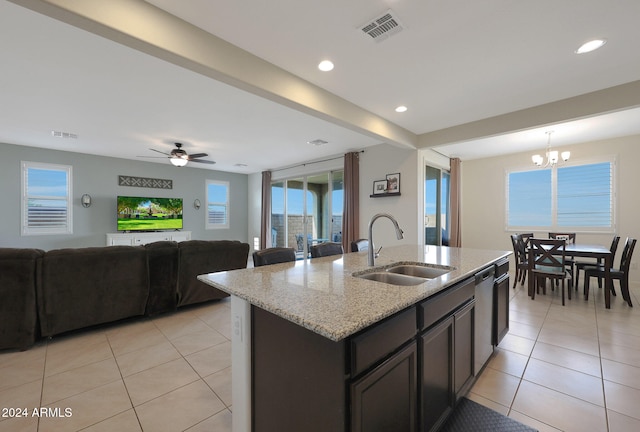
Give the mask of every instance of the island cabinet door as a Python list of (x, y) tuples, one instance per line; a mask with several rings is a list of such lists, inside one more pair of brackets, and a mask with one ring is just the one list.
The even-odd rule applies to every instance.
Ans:
[(494, 284), (493, 307), (492, 344), (497, 346), (507, 334), (509, 330), (509, 295), (510, 293), (509, 274), (504, 274), (496, 280)]
[(410, 344), (356, 381), (351, 384), (351, 400), (352, 432), (381, 432), (396, 431), (417, 432), (417, 344), (415, 340)]
[(421, 355), (420, 374), (421, 378), (420, 399), (421, 410), (420, 414), (421, 432), (435, 431), (440, 427), (451, 411), (454, 405), (454, 379), (453, 375), (454, 367), (454, 317), (451, 316), (423, 333), (419, 338)]
[(454, 390), (457, 400), (465, 394), (473, 381), (474, 375), (474, 356), (475, 312), (475, 301), (471, 301), (465, 306), (454, 314)]

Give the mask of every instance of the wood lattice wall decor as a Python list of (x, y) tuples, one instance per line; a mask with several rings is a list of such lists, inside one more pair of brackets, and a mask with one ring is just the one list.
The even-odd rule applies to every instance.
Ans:
[(118, 178), (118, 186), (144, 187), (148, 188), (167, 189), (173, 189), (173, 184), (172, 180), (164, 179), (158, 179), (138, 177), (131, 176), (119, 175)]

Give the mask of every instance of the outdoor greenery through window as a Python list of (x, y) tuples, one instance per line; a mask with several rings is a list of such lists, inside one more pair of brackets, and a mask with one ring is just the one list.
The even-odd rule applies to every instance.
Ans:
[(72, 204), (71, 181), (72, 167), (66, 166), (28, 162), (22, 162), (22, 217), (21, 221), (22, 235), (51, 234), (72, 234)]
[(525, 228), (554, 229), (558, 228), (600, 232), (608, 232), (614, 230), (614, 160), (584, 164), (523, 171), (515, 171), (507, 173), (507, 230), (521, 230)]
[(229, 228), (229, 183), (220, 181), (207, 180), (206, 189), (207, 187), (207, 211), (206, 228), (210, 229)]

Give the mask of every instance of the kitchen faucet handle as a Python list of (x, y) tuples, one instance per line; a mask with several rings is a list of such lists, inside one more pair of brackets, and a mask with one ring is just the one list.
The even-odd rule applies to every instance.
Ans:
[(378, 258), (381, 250), (382, 248), (382, 247), (381, 245), (375, 253), (375, 257)]

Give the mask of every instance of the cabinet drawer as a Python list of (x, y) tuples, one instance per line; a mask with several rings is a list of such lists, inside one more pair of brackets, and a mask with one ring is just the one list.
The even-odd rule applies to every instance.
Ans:
[(352, 376), (356, 376), (393, 352), (416, 334), (416, 309), (413, 307), (409, 309), (389, 318), (372, 328), (352, 338), (350, 346), (351, 354), (351, 372)]
[(497, 280), (501, 275), (508, 273), (509, 267), (509, 261), (506, 257), (505, 259), (495, 263), (494, 265), (495, 269), (495, 273), (494, 276)]
[(472, 277), (438, 294), (433, 298), (427, 300), (419, 305), (419, 329), (424, 330), (452, 313), (456, 309), (464, 304), (469, 300), (474, 297), (475, 285), (474, 278)]

